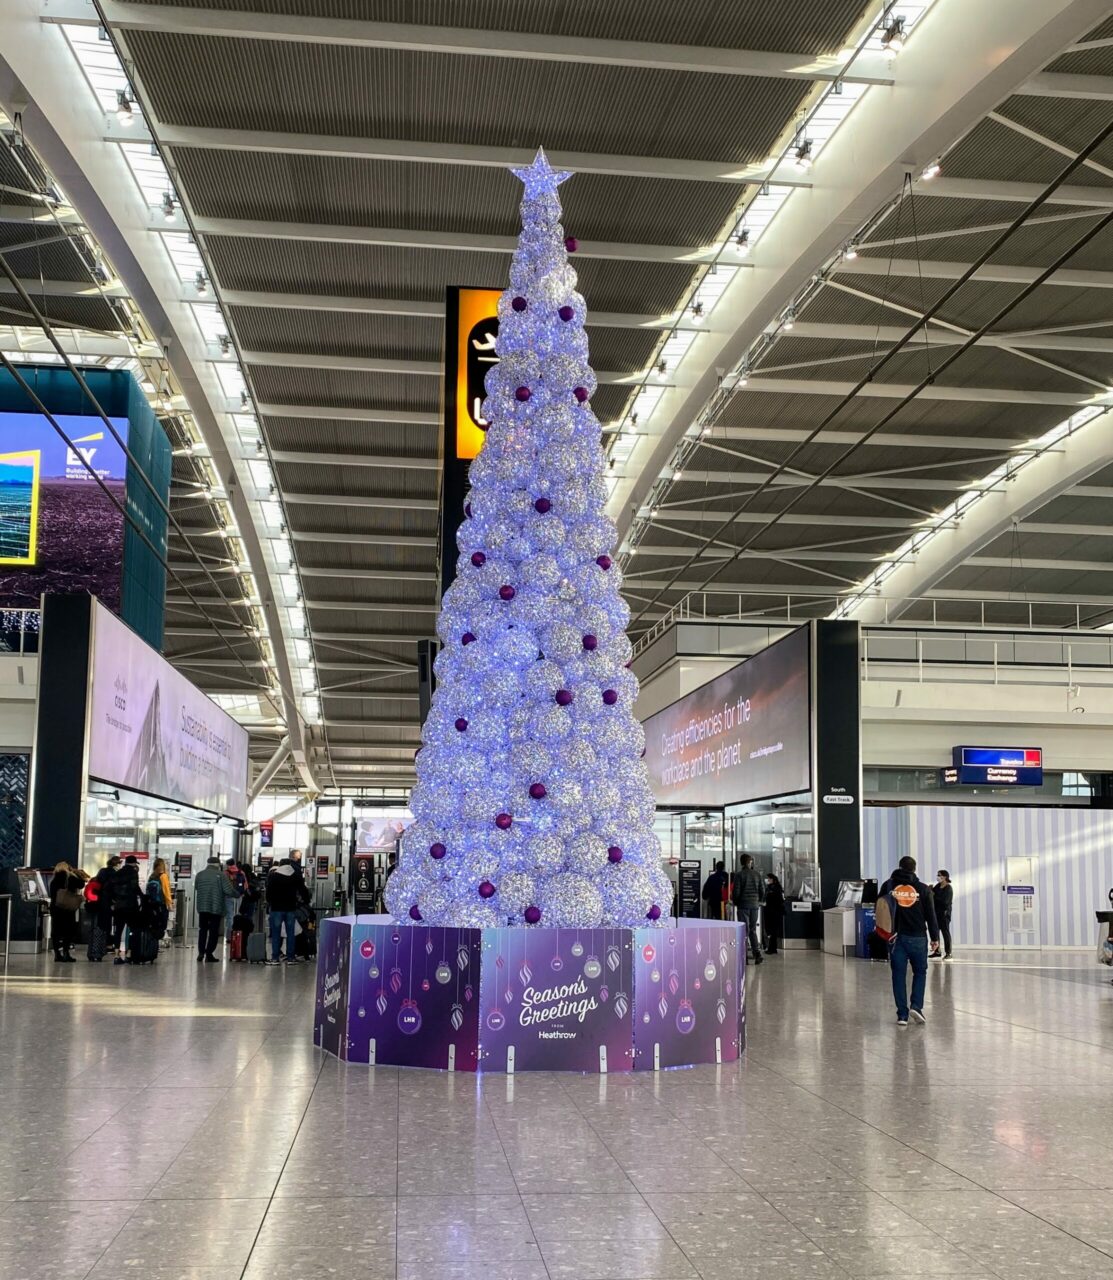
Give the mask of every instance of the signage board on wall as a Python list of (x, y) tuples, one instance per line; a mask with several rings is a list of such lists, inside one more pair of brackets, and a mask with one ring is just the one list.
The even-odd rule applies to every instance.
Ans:
[[(125, 503), (127, 457), (100, 417), (58, 414), (57, 419), (69, 442), (61, 437), (43, 414), (0, 412), (0, 605), (38, 609), (41, 594), (89, 591), (115, 610), (120, 609), (124, 538), (124, 515), (111, 499)], [(127, 418), (109, 418), (121, 440), (127, 443), (129, 424)], [(97, 478), (85, 467), (87, 461)]]
[(273, 847), (274, 824), (273, 820), (261, 820), (258, 827), (260, 848), (268, 848)]
[(701, 913), (700, 880), (701, 864), (698, 859), (685, 859), (680, 861), (678, 873), (679, 916), (683, 918), (699, 918)]
[(195, 687), (106, 608), (96, 602), (94, 612), (89, 730), (88, 773), (95, 779), (235, 818), (245, 818), (247, 805), (248, 732)]
[(721, 805), (807, 791), (810, 787), (809, 632), (805, 626), (645, 720), (646, 760), (657, 805)]
[(1024, 748), (957, 746), (952, 750), (952, 766), (941, 771), (943, 785), (1022, 786), (1041, 786), (1043, 781), (1042, 748)]

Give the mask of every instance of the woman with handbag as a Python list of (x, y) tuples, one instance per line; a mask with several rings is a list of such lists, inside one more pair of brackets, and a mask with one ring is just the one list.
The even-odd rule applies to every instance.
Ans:
[(83, 879), (65, 860), (56, 864), (49, 888), (52, 945), (55, 962), (75, 963), (75, 959), (70, 953), (71, 946), (78, 940), (77, 912), (83, 903)]

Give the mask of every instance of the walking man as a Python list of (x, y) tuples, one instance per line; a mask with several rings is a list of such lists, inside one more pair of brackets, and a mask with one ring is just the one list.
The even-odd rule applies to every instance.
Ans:
[[(896, 1006), (898, 1028), (907, 1028), (910, 1014), (914, 1022), (922, 1025), (926, 1023), (923, 1010), (929, 961), (928, 933), (931, 939), (930, 952), (938, 951), (939, 933), (932, 890), (916, 877), (916, 859), (906, 856), (901, 858), (898, 867), (880, 889), (879, 898), (889, 896), (893, 911), (893, 936), (889, 945), (893, 993)], [(912, 971), (912, 990), (909, 998), (906, 973), (910, 964)]]
[(758, 940), (758, 927), (762, 904), (765, 898), (765, 889), (763, 879), (755, 869), (753, 857), (749, 854), (742, 854), (739, 869), (735, 875), (732, 896), (738, 920), (745, 922), (748, 944), (752, 954), (754, 964), (761, 964), (764, 958)]
[(215, 951), (220, 938), (221, 926), (228, 902), (235, 902), (235, 889), (227, 874), (223, 871), (218, 856), (210, 856), (204, 869), (196, 876), (194, 886), (196, 908), (198, 919), (198, 962), (217, 962)]

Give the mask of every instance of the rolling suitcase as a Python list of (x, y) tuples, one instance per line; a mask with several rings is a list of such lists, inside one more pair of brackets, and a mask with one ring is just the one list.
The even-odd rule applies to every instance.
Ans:
[(130, 944), (130, 961), (133, 965), (137, 965), (154, 963), (158, 956), (159, 949), (158, 940), (153, 932), (145, 928), (131, 929)]
[(90, 938), (87, 950), (87, 957), (89, 961), (97, 962), (103, 959), (108, 949), (109, 937), (108, 932), (94, 919), (91, 923)]
[(246, 944), (246, 957), (249, 963), (264, 963), (266, 959), (266, 948), (265, 935), (261, 930), (247, 935)]
[(232, 933), (239, 932), (245, 935), (249, 935), (254, 931), (255, 927), (253, 920), (248, 914), (236, 914), (233, 919), (232, 924)]
[(241, 929), (236, 929), (230, 934), (229, 941), (229, 959), (233, 961), (240, 961), (246, 959), (246, 941), (247, 935)]

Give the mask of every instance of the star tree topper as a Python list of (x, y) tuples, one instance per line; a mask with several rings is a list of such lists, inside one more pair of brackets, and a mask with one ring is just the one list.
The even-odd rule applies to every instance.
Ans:
[(511, 172), (523, 182), (527, 199), (534, 199), (554, 191), (563, 182), (573, 175), (570, 171), (554, 170), (549, 163), (543, 148), (539, 147), (531, 166), (524, 168), (512, 168)]

